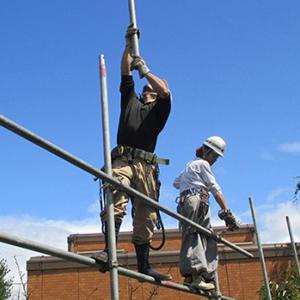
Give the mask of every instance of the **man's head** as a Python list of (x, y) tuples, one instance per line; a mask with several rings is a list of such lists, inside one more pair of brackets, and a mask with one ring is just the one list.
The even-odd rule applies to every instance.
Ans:
[(217, 136), (211, 136), (204, 141), (202, 147), (198, 148), (196, 151), (196, 156), (204, 159), (208, 161), (211, 165), (216, 161), (219, 156), (224, 157), (224, 155), (226, 144), (224, 140), (221, 137)]
[(157, 98), (158, 93), (157, 95), (156, 91), (155, 93), (151, 85), (149, 84), (148, 84), (143, 87), (142, 99), (144, 103), (149, 103), (155, 101)]

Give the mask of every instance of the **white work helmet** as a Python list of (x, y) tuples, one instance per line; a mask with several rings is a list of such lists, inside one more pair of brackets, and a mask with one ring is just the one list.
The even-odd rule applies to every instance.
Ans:
[(208, 147), (218, 154), (220, 156), (224, 157), (224, 155), (226, 144), (224, 140), (221, 137), (217, 136), (212, 136), (208, 138), (203, 142), (203, 146), (204, 145)]

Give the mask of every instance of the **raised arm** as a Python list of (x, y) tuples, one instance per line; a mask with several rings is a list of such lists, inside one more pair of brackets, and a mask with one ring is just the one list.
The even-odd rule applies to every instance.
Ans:
[(152, 73), (151, 71), (146, 64), (144, 60), (140, 57), (135, 57), (131, 64), (131, 70), (135, 69), (138, 70), (140, 78), (144, 78), (145, 77), (151, 85), (154, 91), (158, 94), (160, 98), (166, 98), (170, 96), (170, 91), (167, 84), (165, 80), (161, 79)]
[(126, 34), (126, 43), (122, 58), (121, 63), (121, 75), (131, 75), (131, 71), (130, 67), (132, 62), (132, 57), (131, 59), (130, 53), (131, 49), (130, 38), (128, 34)]
[(157, 92), (160, 98), (166, 98), (170, 96), (170, 91), (166, 81), (162, 79), (161, 79), (155, 75), (150, 71), (145, 75), (145, 77), (151, 85), (154, 91)]

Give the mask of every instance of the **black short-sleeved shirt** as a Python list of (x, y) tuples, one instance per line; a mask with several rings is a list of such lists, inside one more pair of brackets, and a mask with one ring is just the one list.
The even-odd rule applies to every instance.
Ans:
[(158, 135), (164, 127), (169, 115), (171, 106), (171, 101), (170, 96), (163, 99), (158, 96), (157, 101), (146, 104), (142, 103), (137, 96), (134, 89), (134, 82), (131, 75), (122, 75), (120, 90), (121, 94), (121, 112), (119, 120), (119, 125), (118, 129), (117, 142), (119, 144), (130, 146), (130, 147), (142, 149), (149, 152), (154, 152)]

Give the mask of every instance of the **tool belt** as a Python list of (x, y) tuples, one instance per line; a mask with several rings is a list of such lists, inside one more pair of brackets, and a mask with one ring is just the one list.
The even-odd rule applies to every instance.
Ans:
[(123, 145), (119, 145), (113, 149), (111, 153), (111, 156), (112, 160), (119, 157), (124, 156), (130, 157), (132, 159), (139, 158), (145, 161), (150, 164), (161, 164), (168, 165), (170, 160), (166, 159), (160, 158), (156, 155), (153, 153), (145, 151), (144, 150)]
[(209, 196), (208, 190), (202, 187), (203, 188), (198, 189), (192, 188), (185, 190), (184, 191), (180, 193), (180, 199), (181, 201), (185, 199), (187, 197), (200, 194), (203, 194), (207, 196), (207, 200), (208, 200), (208, 196)]

